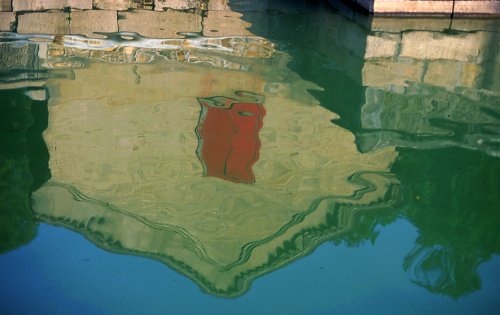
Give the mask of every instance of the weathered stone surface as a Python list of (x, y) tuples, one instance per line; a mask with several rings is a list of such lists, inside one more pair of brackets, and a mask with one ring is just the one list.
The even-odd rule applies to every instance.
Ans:
[(242, 15), (241, 13), (228, 11), (209, 11), (207, 16), (203, 22), (203, 36), (228, 36), (232, 35), (239, 36), (249, 36), (254, 35), (247, 29), (252, 25), (248, 22), (241, 20)]
[(450, 36), (440, 33), (416, 31), (403, 34), (401, 56), (419, 59), (439, 59), (478, 62), (482, 60), (482, 54), (489, 37), (488, 32), (465, 33), (455, 36)]
[(181, 10), (195, 9), (199, 9), (202, 10), (206, 8), (206, 2), (198, 0), (155, 0), (154, 2), (156, 11), (164, 11), (168, 9)]
[(230, 11), (228, 0), (209, 0), (208, 5), (208, 10), (211, 11)]
[[(263, 11), (264, 11), (271, 8), (270, 7), (274, 5), (276, 7), (280, 5), (280, 4), (283, 5), (283, 2), (278, 1), (260, 0), (240, 0), (236, 1), (230, 1), (230, 6), (232, 10), (239, 12)], [(289, 1), (288, 6), (292, 6), (292, 5)], [(275, 2), (277, 3), (272, 3)]]
[(367, 36), (366, 43), (365, 58), (390, 57), (395, 56), (398, 43), (401, 35), (383, 34), (383, 36)]
[(27, 33), (50, 34), (69, 34), (69, 14), (61, 12), (53, 12), (51, 13), (30, 13), (22, 14), (18, 15), (18, 22), (17, 33)]
[(456, 15), (500, 15), (500, 2), (495, 0), (480, 0), (464, 1), (460, 0), (456, 1), (452, 0), (349, 0), (356, 3), (370, 12), (376, 15), (445, 15), (450, 16), (452, 12)]
[(150, 11), (136, 10), (137, 11), (120, 13), (118, 23), (119, 31), (138, 32), (145, 37), (160, 38), (179, 38), (184, 36), (178, 34), (178, 33), (189, 32), (201, 32), (202, 19), (200, 15), (196, 14), (172, 11), (164, 12), (154, 12)]
[(429, 62), (427, 68), (423, 81), (428, 84), (438, 86), (444, 87), (449, 89), (453, 89), (457, 85), (458, 81), (458, 74), (461, 69), (461, 63), (454, 61), (443, 61), (435, 61)]
[(153, 10), (154, 6), (154, 0), (133, 0), (133, 8), (138, 9)]
[[(0, 11), (12, 11), (12, 7), (11, 0), (0, 0)], [(1, 20), (0, 22), (1, 24)]]
[(22, 70), (26, 70), (30, 71), (37, 70), (39, 66), (39, 57), (37, 54), (37, 44), (31, 43), (20, 45), (12, 45), (8, 43), (0, 43), (0, 70), (4, 71), (13, 68)]
[(29, 0), (31, 1), (23, 0), (13, 0), (12, 5), (14, 11), (40, 11), (52, 9), (56, 9), (60, 10), (67, 7), (75, 9), (92, 9), (92, 0)]
[(382, 17), (374, 17), (371, 21), (370, 29), (373, 31), (388, 32), (393, 32), (398, 33), (404, 31), (410, 30), (433, 31), (441, 31), (448, 28), (450, 24), (450, 20), (442, 17), (438, 18), (415, 18), (407, 17), (403, 19), (402, 18)]
[(373, 2), (373, 7), (372, 12), (376, 14), (433, 14), (450, 15), (452, 11), (453, 1), (433, 1), (435, 0), (428, 1), (420, 0), (416, 1), (412, 0), (386, 0), (388, 1), (380, 0), (370, 1)]
[(449, 23), (451, 22), (451, 29), (455, 30), (472, 32), (473, 31), (487, 31), (498, 32), (498, 23), (496, 19), (479, 19), (461, 18), (459, 17), (447, 22)]
[(465, 87), (469, 87), (474, 88), (479, 87), (481, 79), (481, 78), (483, 74), (482, 66), (480, 64), (470, 63), (466, 63), (462, 65), (461, 72), (461, 76), (459, 80), (459, 85)]
[(476, 15), (489, 14), (493, 14), (500, 15), (500, 1), (496, 0), (497, 1), (459, 1), (461, 0), (455, 2), (454, 13), (458, 15)]
[(133, 1), (131, 0), (94, 0), (93, 3), (94, 7), (99, 9), (106, 10), (115, 10), (120, 11), (127, 10), (134, 7)]
[(0, 31), (13, 31), (16, 18), (15, 13), (11, 12), (0, 12)]
[(400, 85), (404, 85), (409, 81), (416, 82), (420, 82), (423, 71), (423, 62), (412, 60), (378, 60), (370, 62), (366, 62), (363, 67), (362, 72), (362, 81), (363, 85), (376, 87), (377, 86)]
[(87, 11), (72, 12), (71, 17), (70, 26), (71, 34), (76, 34), (85, 35), (90, 37), (94, 37), (97, 35), (93, 32), (118, 32), (117, 12), (109, 10), (91, 10)]

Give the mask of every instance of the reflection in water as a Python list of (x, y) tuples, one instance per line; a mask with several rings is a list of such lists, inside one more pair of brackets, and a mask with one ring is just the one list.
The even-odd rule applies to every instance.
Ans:
[(46, 91), (42, 89), (24, 88), (11, 90), (0, 90), (0, 223), (0, 253), (6, 252), (30, 241), (36, 236), (37, 224), (31, 209), (30, 193), (37, 189), (50, 177), (48, 167), (48, 152), (41, 135), (47, 124), (47, 102), (43, 97)]
[(405, 259), (403, 266), (408, 272), (412, 280), (432, 291), (457, 297), (481, 288), (480, 280), (477, 269), (481, 263), (500, 253), (500, 236), (497, 231), (500, 224), (500, 212), (498, 206), (500, 202), (500, 184), (498, 180), (500, 173), (500, 160), (481, 153), (458, 148), (448, 148), (436, 150), (424, 150), (402, 149), (398, 158), (391, 170), (404, 183), (405, 205), (401, 213), (419, 229), (420, 233), (414, 248)]
[[(324, 240), (349, 233), (359, 213), (391, 206), (397, 199), (397, 182), (387, 171), (396, 155), (394, 148), (386, 148), (372, 154), (361, 155), (355, 148), (352, 135), (322, 118), (329, 113), (319, 106), (308, 106), (278, 95), (266, 94), (266, 123), (262, 124), (263, 107), (257, 94), (263, 93), (263, 78), (253, 73), (233, 72), (200, 66), (150, 67), (137, 65), (136, 70), (143, 78), (138, 84), (131, 75), (134, 66), (102, 64), (74, 70), (74, 80), (52, 79), (47, 82), (50, 90), (59, 90), (59, 95), (52, 97), (49, 104), (49, 126), (44, 135), (51, 155), (50, 164), (52, 178), (33, 195), (36, 213), (44, 220), (78, 230), (101, 246), (111, 250), (139, 254), (159, 259), (195, 280), (208, 292), (224, 296), (241, 295), (249, 286), (251, 280), (310, 252)], [(256, 130), (261, 142), (258, 161), (253, 164), (252, 173), (258, 180), (252, 185), (240, 185), (211, 176), (201, 177), (203, 170), (195, 150), (199, 142), (195, 127), (199, 122), (200, 110), (199, 102), (210, 102), (214, 105), (243, 105), (248, 120), (225, 121), (230, 125), (236, 122), (240, 132), (252, 131), (241, 135), (243, 144), (251, 143), (250, 161), (256, 160)], [(224, 97), (210, 98), (198, 95), (232, 95), (242, 81), (247, 87), (254, 86), (252, 93), (238, 93), (236, 102)], [(102, 81), (111, 82), (120, 78), (120, 87), (103, 91), (100, 87)], [(203, 124), (200, 138), (212, 141), (210, 126)], [(136, 86), (153, 88), (162, 93), (133, 93)], [(179, 84), (165, 85), (176, 80), (178, 84), (184, 80), (189, 88), (179, 92)], [(248, 164), (245, 155), (230, 162)], [(233, 174), (248, 179), (249, 173)], [(200, 82), (193, 89), (187, 82)], [(240, 148), (239, 155), (247, 154), (246, 148)], [(217, 134), (218, 138), (227, 139), (225, 134)], [(87, 80), (97, 76), (101, 80)], [(235, 166), (227, 169), (239, 171)]]
[[(417, 31), (403, 21), (369, 19), (325, 10), (267, 12), (265, 8), (240, 13), (217, 11), (208, 13), (205, 26), (223, 37), (195, 37), (193, 33), (182, 39), (150, 39), (134, 33), (108, 33), (99, 39), (73, 35), (66, 36), (2, 34), (2, 108), (5, 112), (2, 133), (2, 197), (5, 203), (2, 240), (9, 240), (3, 252), (34, 237), (36, 225), (30, 212), (29, 193), (33, 192), (34, 211), (41, 220), (73, 229), (107, 250), (159, 259), (195, 281), (207, 292), (221, 296), (241, 296), (254, 279), (306, 255), (326, 241), (356, 245), (366, 240), (377, 241), (376, 227), (404, 217), (419, 229), (418, 240), (401, 265), (412, 281), (434, 292), (458, 297), (481, 288), (477, 267), (500, 252), (498, 197), (499, 156), (499, 66), (497, 22), (481, 21), (446, 32), (429, 19), (426, 31)], [(222, 36), (232, 30), (210, 27), (209, 18), (252, 26), (241, 36)], [(28, 231), (19, 236), (17, 226), (22, 226)], [(9, 108), (4, 100), (15, 102), (18, 106)], [(41, 90), (51, 92), (48, 103)], [(418, 48), (424, 40), (428, 44), (425, 50)], [(29, 110), (35, 118), (32, 128)], [(25, 152), (37, 147), (38, 153)]]
[(265, 110), (263, 104), (254, 102), (264, 97), (244, 92), (235, 92), (239, 96), (248, 96), (255, 99), (253, 103), (225, 97), (198, 98), (198, 100), (202, 108), (198, 125), (196, 129), (198, 140), (197, 154), (204, 168), (204, 176), (212, 176), (236, 182), (251, 183), (255, 181), (252, 166), (259, 159), (260, 141), (257, 133), (262, 127)]

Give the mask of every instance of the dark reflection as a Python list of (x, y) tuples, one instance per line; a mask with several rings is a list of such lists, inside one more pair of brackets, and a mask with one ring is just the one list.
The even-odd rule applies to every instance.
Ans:
[[(415, 247), (402, 263), (411, 280), (433, 292), (458, 297), (482, 288), (477, 270), (481, 263), (488, 260), (500, 250), (499, 172), (500, 162), (500, 113), (498, 109), (500, 88), (498, 55), (499, 43), (498, 23), (493, 20), (472, 21), (460, 20), (448, 22), (439, 19), (419, 20), (363, 17), (335, 2), (333, 9), (337, 13), (333, 16), (324, 5), (312, 2), (305, 9), (303, 1), (292, 1), (295, 6), (279, 6), (280, 1), (269, 1), (269, 7), (281, 7), (274, 14), (272, 22), (263, 24), (267, 14), (263, 12), (246, 12), (237, 5), (231, 7), (242, 12), (244, 19), (252, 24), (251, 30), (256, 34), (268, 37), (284, 47), (293, 59), (287, 66), (303, 78), (319, 85), (323, 89), (309, 91), (324, 107), (341, 116), (331, 122), (350, 130), (355, 136), (356, 146), (360, 152), (375, 152), (384, 147), (398, 147), (398, 157), (391, 170), (401, 182), (403, 199), (400, 207), (387, 211), (365, 212), (348, 235), (334, 241), (355, 245), (366, 239), (376, 240), (377, 235), (373, 228), (378, 224), (387, 224), (399, 217), (405, 217), (419, 229), (419, 235)], [(425, 23), (425, 31), (419, 30)]]
[(14, 249), (30, 241), (35, 237), (38, 224), (31, 209), (31, 192), (39, 188), (50, 176), (48, 165), (49, 155), (45, 144), (42, 138), (42, 132), (47, 128), (47, 103), (44, 89), (28, 88), (22, 88), (11, 90), (0, 90), (0, 253)]
[(471, 292), (480, 288), (480, 280), (477, 270), (481, 263), (500, 253), (500, 235), (498, 231), (500, 224), (500, 183), (498, 179), (500, 175), (500, 160), (482, 153), (456, 148), (424, 150), (401, 149), (399, 158), (391, 169), (403, 183), (405, 199), (402, 215), (418, 228), (419, 234), (415, 247), (407, 256), (403, 265), (412, 280), (432, 291), (457, 297)]
[(251, 167), (259, 159), (260, 141), (258, 133), (262, 127), (265, 110), (263, 104), (263, 97), (246, 92), (237, 92), (238, 99), (223, 97), (197, 98), (202, 108), (198, 125), (196, 129), (198, 140), (197, 154), (203, 166), (205, 176), (212, 176), (235, 182), (250, 183), (256, 181)]

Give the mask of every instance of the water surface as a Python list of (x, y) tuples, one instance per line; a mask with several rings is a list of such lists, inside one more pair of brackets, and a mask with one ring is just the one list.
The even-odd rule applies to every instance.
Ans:
[[(1, 310), (6, 313), (214, 313), (328, 314), (332, 313), (437, 314), (446, 312), (496, 314), (500, 306), (497, 300), (500, 241), (499, 185), (500, 167), (500, 82), (499, 25), (497, 20), (468, 20), (368, 18), (341, 7), (293, 3), (250, 9), (239, 2), (204, 12), (201, 32), (193, 32), (181, 22), (170, 37), (159, 38), (149, 29), (124, 27), (121, 32), (92, 34), (1, 33), (0, 136), (1, 232), (0, 236)], [(118, 25), (128, 25), (143, 11), (134, 11)]]

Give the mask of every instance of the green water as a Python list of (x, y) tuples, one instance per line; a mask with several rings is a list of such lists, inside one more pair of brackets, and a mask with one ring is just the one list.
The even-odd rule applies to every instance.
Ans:
[(342, 7), (292, 2), (261, 10), (232, 2), (224, 23), (211, 25), (211, 37), (190, 34), (184, 39), (153, 39), (130, 33), (105, 34), (91, 43), (84, 36), (1, 33), (0, 51), (0, 314), (68, 313), (281, 314), (498, 314), (500, 227), (500, 27), (499, 20), (462, 20), (369, 18)]

